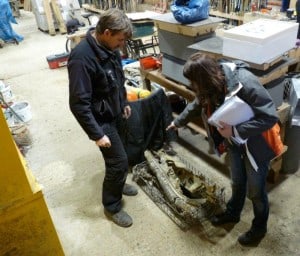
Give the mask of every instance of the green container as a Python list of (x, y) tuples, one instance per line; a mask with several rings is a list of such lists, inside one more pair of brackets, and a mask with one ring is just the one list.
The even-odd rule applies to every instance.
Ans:
[(152, 21), (143, 22), (139, 21), (140, 22), (134, 22), (132, 23), (133, 27), (133, 38), (136, 38), (150, 36), (154, 33), (154, 22)]

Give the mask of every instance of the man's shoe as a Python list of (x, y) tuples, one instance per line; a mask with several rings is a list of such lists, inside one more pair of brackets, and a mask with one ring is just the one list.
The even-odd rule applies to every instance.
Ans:
[(138, 191), (136, 187), (134, 186), (129, 184), (125, 184), (123, 188), (123, 194), (129, 196), (134, 196), (138, 194)]
[(266, 233), (266, 231), (255, 231), (250, 229), (250, 230), (241, 235), (238, 239), (238, 242), (242, 245), (246, 245), (251, 246), (256, 245), (262, 240)]
[(133, 220), (132, 219), (124, 210), (120, 210), (119, 212), (115, 213), (111, 213), (106, 210), (104, 212), (106, 216), (110, 219), (116, 224), (122, 227), (128, 227), (132, 225), (133, 224)]
[(228, 223), (238, 223), (240, 220), (240, 218), (236, 217), (233, 216), (228, 213), (225, 212), (214, 216), (213, 218), (212, 216), (211, 223), (216, 226)]

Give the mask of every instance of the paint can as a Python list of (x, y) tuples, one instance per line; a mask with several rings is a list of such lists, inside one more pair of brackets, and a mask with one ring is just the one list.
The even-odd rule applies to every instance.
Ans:
[[(24, 122), (28, 122), (32, 119), (32, 115), (30, 106), (28, 102), (24, 101), (25, 102), (18, 102), (14, 103), (11, 107), (22, 120)], [(21, 121), (15, 114), (14, 119), (16, 123), (17, 123)]]

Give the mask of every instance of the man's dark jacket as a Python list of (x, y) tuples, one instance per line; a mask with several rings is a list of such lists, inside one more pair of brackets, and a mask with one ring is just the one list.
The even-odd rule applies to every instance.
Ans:
[(71, 52), (68, 62), (69, 84), (69, 104), (72, 112), (79, 123), (91, 140), (98, 140), (104, 136), (103, 130), (99, 124), (112, 121), (123, 112), (126, 102), (126, 91), (124, 85), (125, 79), (122, 68), (121, 58), (118, 50), (113, 52), (99, 45), (89, 30), (87, 33), (86, 38), (79, 43)]

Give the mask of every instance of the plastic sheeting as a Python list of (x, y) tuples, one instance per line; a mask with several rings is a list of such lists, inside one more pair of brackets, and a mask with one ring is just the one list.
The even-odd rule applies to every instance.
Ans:
[(174, 0), (174, 3), (170, 6), (171, 12), (172, 12), (175, 19), (179, 22), (183, 24), (187, 24), (203, 20), (208, 18), (209, 14), (210, 3), (209, 0), (189, 0), (191, 1), (183, 0)]
[(14, 17), (13, 17), (11, 8), (9, 3), (8, 0), (0, 0), (0, 38), (6, 42), (15, 41), (19, 42), (23, 40), (25, 38), (22, 36), (17, 34), (13, 29), (11, 23), (17, 24), (17, 22)]

